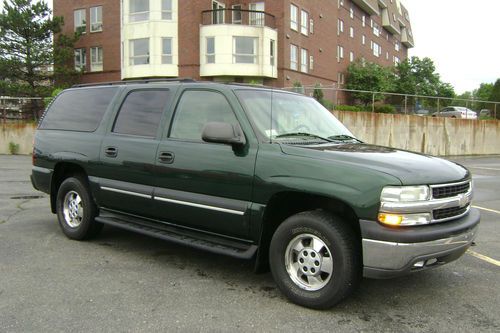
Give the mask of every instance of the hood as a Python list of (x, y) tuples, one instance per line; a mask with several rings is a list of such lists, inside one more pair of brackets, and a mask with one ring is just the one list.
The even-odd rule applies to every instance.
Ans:
[(283, 153), (287, 154), (331, 161), (333, 166), (337, 163), (350, 165), (367, 168), (388, 174), (397, 177), (405, 185), (434, 184), (455, 182), (470, 177), (468, 170), (462, 166), (452, 162), (439, 158), (407, 151), (367, 144), (327, 144), (323, 145), (310, 145), (304, 146), (292, 145), (281, 145)]

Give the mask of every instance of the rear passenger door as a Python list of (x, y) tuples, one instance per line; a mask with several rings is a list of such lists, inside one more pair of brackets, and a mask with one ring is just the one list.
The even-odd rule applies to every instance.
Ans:
[(151, 205), (154, 182), (154, 170), (155, 158), (161, 133), (161, 124), (165, 111), (169, 106), (173, 92), (168, 89), (139, 89), (128, 91), (114, 117), (110, 122), (107, 132), (101, 144), (100, 159), (102, 165), (100, 169), (99, 179), (100, 189), (98, 199), (101, 206), (105, 208), (121, 212), (146, 216), (151, 216)]
[(249, 231), (249, 213), (256, 155), (258, 146), (253, 135), (248, 129), (245, 133), (248, 143), (243, 147), (234, 147), (227, 144), (209, 143), (202, 141), (202, 129), (207, 122), (222, 122), (239, 125), (246, 120), (243, 115), (235, 113), (236, 101), (230, 102), (229, 95), (216, 90), (190, 88), (183, 91), (177, 103), (170, 127), (159, 146), (156, 163), (158, 175), (154, 194), (155, 213), (159, 219), (197, 229), (246, 239)]

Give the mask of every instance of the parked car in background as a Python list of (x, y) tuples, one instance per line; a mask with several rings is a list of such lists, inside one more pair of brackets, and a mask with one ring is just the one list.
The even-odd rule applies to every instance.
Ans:
[(420, 116), (429, 116), (431, 114), (429, 110), (421, 109), (414, 112), (416, 113), (413, 115)]
[(491, 111), (488, 109), (482, 109), (479, 114), (480, 117), (491, 117), (492, 115), (491, 116)]
[(432, 117), (448, 117), (452, 118), (469, 119), (477, 119), (477, 113), (465, 107), (451, 106), (443, 108), (440, 112), (433, 113)]

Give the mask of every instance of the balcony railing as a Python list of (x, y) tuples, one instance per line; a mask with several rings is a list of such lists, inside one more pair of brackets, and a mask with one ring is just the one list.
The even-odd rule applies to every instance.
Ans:
[(219, 9), (215, 10), (207, 10), (202, 12), (202, 25), (230, 24), (256, 26), (263, 26), (275, 29), (276, 27), (276, 21), (275, 16), (262, 11), (258, 11), (239, 9)]

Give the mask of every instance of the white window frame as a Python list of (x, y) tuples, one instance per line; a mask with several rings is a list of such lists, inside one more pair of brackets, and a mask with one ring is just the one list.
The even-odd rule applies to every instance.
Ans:
[(366, 17), (364, 14), (362, 17), (362, 27), (365, 27), (366, 25)]
[(265, 9), (265, 3), (263, 2), (259, 2), (255, 3), (250, 3), (249, 5), (249, 9), (253, 11), (258, 11), (263, 13), (250, 13), (249, 21), (250, 25), (257, 26), (264, 26), (265, 24), (265, 13), (264, 15)]
[(298, 31), (298, 15), (299, 9), (296, 5), (292, 4), (290, 6), (290, 28), (295, 31)]
[(349, 31), (350, 38), (354, 38), (354, 28), (352, 27), (350, 27), (350, 33)]
[[(86, 63), (86, 48), (78, 48), (74, 49), (74, 60), (75, 70), (78, 71), (83, 71), (85, 72), (87, 68)], [(78, 55), (80, 60), (78, 65), (77, 61), (77, 57)]]
[(78, 9), (74, 10), (74, 31), (76, 32), (80, 32), (83, 34), (87, 33), (86, 32), (86, 9)]
[(380, 37), (380, 29), (378, 25), (379, 24), (374, 23), (373, 26), (373, 34), (378, 37)]
[[(162, 0), (161, 3), (161, 10), (162, 20), (166, 21), (170, 21), (173, 20), (173, 5), (172, 0)], [(170, 3), (170, 9), (165, 9), (164, 4), (165, 4), (164, 1), (169, 1)]]
[(276, 41), (272, 39), (270, 41), (270, 64), (271, 66), (275, 66), (276, 56)]
[(337, 45), (337, 61), (340, 62), (344, 57), (344, 50), (343, 46)]
[[(138, 39), (133, 39), (129, 40), (129, 62), (130, 66), (150, 65), (150, 50), (151, 49), (150, 44), (150, 39), (148, 38), (140, 38)], [(147, 40), (148, 49), (146, 53), (146, 54), (135, 55), (134, 52), (134, 43), (140, 40)], [(136, 64), (134, 63), (135, 59), (139, 59), (141, 58), (146, 58), (147, 62), (143, 64)]]
[[(233, 63), (236, 64), (258, 64), (258, 38), (256, 37), (242, 36), (233, 36)], [(236, 50), (236, 40), (239, 38), (252, 39), (253, 43), (253, 52), (252, 54), (248, 53), (237, 53)], [(239, 56), (248, 57), (253, 57), (253, 62), (237, 62), (237, 57), (241, 57)]]
[[(232, 5), (232, 24), (242, 24), (242, 19), (243, 15), (241, 10), (243, 9), (241, 4), (234, 4), (236, 5)], [(236, 13), (239, 13), (239, 19), (236, 19), (235, 16)]]
[[(205, 48), (206, 54), (206, 63), (209, 64), (215, 64), (216, 62), (216, 52), (215, 41), (215, 37), (211, 36), (210, 37), (206, 37), (206, 44)], [(209, 44), (209, 40), (212, 40), (213, 42), (213, 52), (209, 52), (209, 47), (208, 49)]]
[(212, 10), (218, 10), (213, 12), (212, 13), (212, 23), (215, 24), (224, 24), (225, 22), (225, 4), (219, 2), (214, 0), (212, 0)]
[(366, 43), (366, 36), (364, 35), (362, 35), (362, 45), (365, 45)]
[(338, 19), (337, 30), (337, 35), (339, 35), (344, 32), (344, 21), (340, 19)]
[[(168, 65), (173, 64), (173, 38), (171, 37), (162, 37), (162, 55), (161, 62), (162, 64), (166, 64)], [(164, 43), (167, 41), (171, 42), (170, 43), (170, 54), (166, 53), (163, 53), (164, 47)]]
[(381, 46), (377, 43), (372, 41), (372, 45), (373, 55), (376, 57), (380, 57), (380, 56), (382, 52)]
[[(90, 8), (90, 32), (93, 33), (98, 32), (102, 32), (103, 30), (103, 6), (96, 6)], [(99, 18), (99, 9), (100, 11), (100, 21)]]
[(309, 29), (308, 25), (309, 23), (309, 14), (307, 11), (303, 10), (301, 10), (301, 34), (305, 35), (306, 36), (308, 35)]
[(395, 45), (395, 51), (399, 52), (400, 50), (400, 45), (399, 41), (396, 40)]
[(350, 54), (350, 58), (349, 56), (350, 62), (352, 62), (354, 61), (354, 54), (351, 50)]
[(295, 44), (290, 44), (290, 69), (293, 70), (297, 71), (298, 69), (298, 46), (294, 45)]
[(303, 48), (301, 48), (301, 57), (300, 62), (301, 64), (300, 71), (304, 73), (308, 73), (308, 69), (309, 65), (308, 63), (309, 57), (308, 50)]
[(90, 71), (92, 72), (96, 72), (103, 71), (103, 50), (102, 46), (98, 46), (94, 47), (91, 47), (90, 50), (91, 58)]
[(353, 19), (354, 19), (354, 10), (352, 6), (351, 5), (349, 12), (350, 18)]
[(311, 54), (309, 57), (309, 69), (312, 71), (314, 68), (314, 58)]
[(129, 21), (132, 22), (139, 22), (148, 21), (150, 16), (150, 1), (146, 0), (148, 5), (148, 9), (146, 11), (138, 12), (132, 12), (132, 7), (131, 5), (132, 1), (137, 1), (135, 0), (129, 0)]
[(309, 24), (309, 32), (310, 34), (314, 34), (314, 20), (311, 18), (310, 17)]

